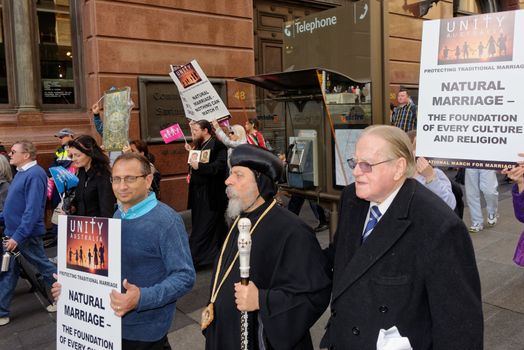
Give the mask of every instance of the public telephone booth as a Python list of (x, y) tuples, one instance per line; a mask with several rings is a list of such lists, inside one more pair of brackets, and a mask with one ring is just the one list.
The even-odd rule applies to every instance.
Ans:
[(263, 118), (268, 115), (272, 121), (271, 125), (264, 133), (272, 142), (272, 148), (285, 153), (288, 162), (287, 173), (287, 182), (281, 187), (290, 193), (317, 201), (323, 206), (331, 210), (330, 225), (330, 239), (335, 231), (338, 218), (337, 207), (341, 189), (353, 182), (352, 172), (347, 163), (347, 159), (353, 156), (356, 139), (363, 129), (372, 123), (371, 81), (356, 81), (340, 73), (321, 68), (314, 68), (294, 71), (274, 73), (248, 77), (238, 78), (237, 81), (252, 84), (264, 90), (263, 99), (257, 101), (257, 113)]

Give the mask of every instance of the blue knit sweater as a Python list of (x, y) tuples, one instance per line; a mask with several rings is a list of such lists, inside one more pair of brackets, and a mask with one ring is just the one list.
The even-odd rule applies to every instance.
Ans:
[(5, 235), (9, 236), (15, 240), (19, 245), (23, 243), (26, 238), (40, 236), (45, 233), (44, 218), (47, 184), (48, 179), (44, 170), (40, 166), (36, 165), (25, 171), (19, 171), (15, 176), (9, 188), (3, 211), (1, 215), (5, 225)]
[[(140, 298), (137, 308), (124, 316), (122, 320), (122, 338), (135, 341), (151, 342), (159, 340), (166, 335), (170, 327), (174, 316), (176, 300), (191, 290), (195, 279), (195, 273), (189, 248), (188, 239), (183, 222), (179, 214), (165, 204), (160, 202), (148, 212), (140, 217), (131, 219), (123, 219), (121, 223), (122, 237), (121, 241), (122, 249), (122, 279), (127, 279), (129, 283), (137, 285), (140, 289)], [(121, 211), (117, 210), (114, 217), (121, 218)]]

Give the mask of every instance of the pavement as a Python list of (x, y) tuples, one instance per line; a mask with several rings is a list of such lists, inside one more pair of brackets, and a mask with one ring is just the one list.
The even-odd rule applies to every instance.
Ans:
[[(500, 217), (497, 225), (477, 233), (471, 234), (481, 279), (485, 327), (485, 350), (524, 350), (524, 274), (524, 269), (517, 266), (512, 260), (516, 245), (524, 226), (515, 219), (511, 199), (511, 185), (507, 184), (500, 177), (499, 198), (499, 209)], [(18, 284), (12, 304), (11, 323), (0, 328), (0, 350), (24, 349), (39, 350), (55, 349), (56, 333), (56, 316), (45, 311), (47, 304), (40, 295), (30, 292), (29, 282), (21, 279)], [(168, 336), (173, 349), (181, 350), (204, 349), (204, 340), (199, 327), (200, 314), (208, 299), (211, 276), (211, 269), (197, 272), (197, 279), (193, 290), (178, 301), (176, 315)], [(313, 341), (317, 349), (329, 315), (329, 308), (311, 330)], [(304, 205), (300, 216), (313, 227), (317, 224), (308, 204)], [(329, 242), (328, 230), (317, 234), (321, 246), (326, 247)], [(469, 225), (469, 212), (466, 207), (464, 217), (465, 223)], [(188, 222), (190, 213), (183, 213), (184, 220)], [(47, 254), (54, 257), (52, 248)]]

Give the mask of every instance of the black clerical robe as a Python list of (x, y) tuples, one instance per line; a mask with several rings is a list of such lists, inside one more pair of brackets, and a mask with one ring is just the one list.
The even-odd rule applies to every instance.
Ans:
[(224, 214), (227, 203), (227, 198), (225, 192), (225, 181), (227, 173), (227, 148), (219, 141), (212, 137), (212, 139), (195, 149), (202, 150), (211, 150), (209, 163), (199, 163), (199, 168), (195, 170), (191, 168), (190, 175), (188, 206), (192, 213), (192, 228), (189, 243), (193, 260), (195, 267), (212, 264), (217, 254), (219, 246), (223, 239), (227, 229), (224, 219)]
[[(275, 205), (261, 221), (253, 233), (250, 266), (250, 278), (259, 290), (259, 298), (260, 310), (250, 313), (250, 349), (259, 349), (259, 341), (263, 341), (267, 349), (313, 349), (309, 330), (326, 309), (330, 298), (331, 282), (325, 259), (318, 242), (311, 229), (295, 215), (287, 210)], [(206, 350), (240, 349), (240, 313), (236, 307), (234, 295), (234, 283), (240, 281), (238, 258), (230, 274), (223, 285), (214, 304), (214, 320), (204, 332), (206, 339)], [(224, 254), (218, 284), (238, 250), (237, 245), (238, 229), (234, 228)], [(242, 216), (250, 219), (253, 226), (270, 203), (266, 203), (253, 212)]]

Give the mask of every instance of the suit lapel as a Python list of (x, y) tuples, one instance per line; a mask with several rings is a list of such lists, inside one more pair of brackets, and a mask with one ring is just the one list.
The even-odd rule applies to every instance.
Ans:
[(350, 228), (348, 235), (348, 246), (341, 249), (348, 249), (351, 254), (348, 262), (337, 265), (335, 259), (335, 267), (340, 266), (340, 271), (335, 271), (333, 286), (333, 291), (332, 300), (334, 300), (355, 282), (387, 253), (390, 249), (402, 236), (410, 225), (411, 221), (407, 219), (407, 215), (415, 184), (408, 179), (399, 192), (389, 208), (366, 241), (361, 247), (360, 242), (363, 226), (363, 222), (366, 216), (369, 204), (360, 204), (365, 207), (358, 212), (359, 219), (353, 220), (355, 224), (349, 226)]
[(335, 265), (333, 282), (334, 284), (333, 288), (335, 289), (337, 282), (342, 282), (342, 272), (344, 271), (344, 267), (350, 262), (356, 252), (360, 247), (360, 236), (350, 233), (362, 230), (369, 206), (369, 202), (355, 198), (344, 210), (343, 214), (344, 221), (342, 225), (339, 225), (339, 234), (344, 235), (344, 238), (340, 240), (336, 250), (334, 265)]

